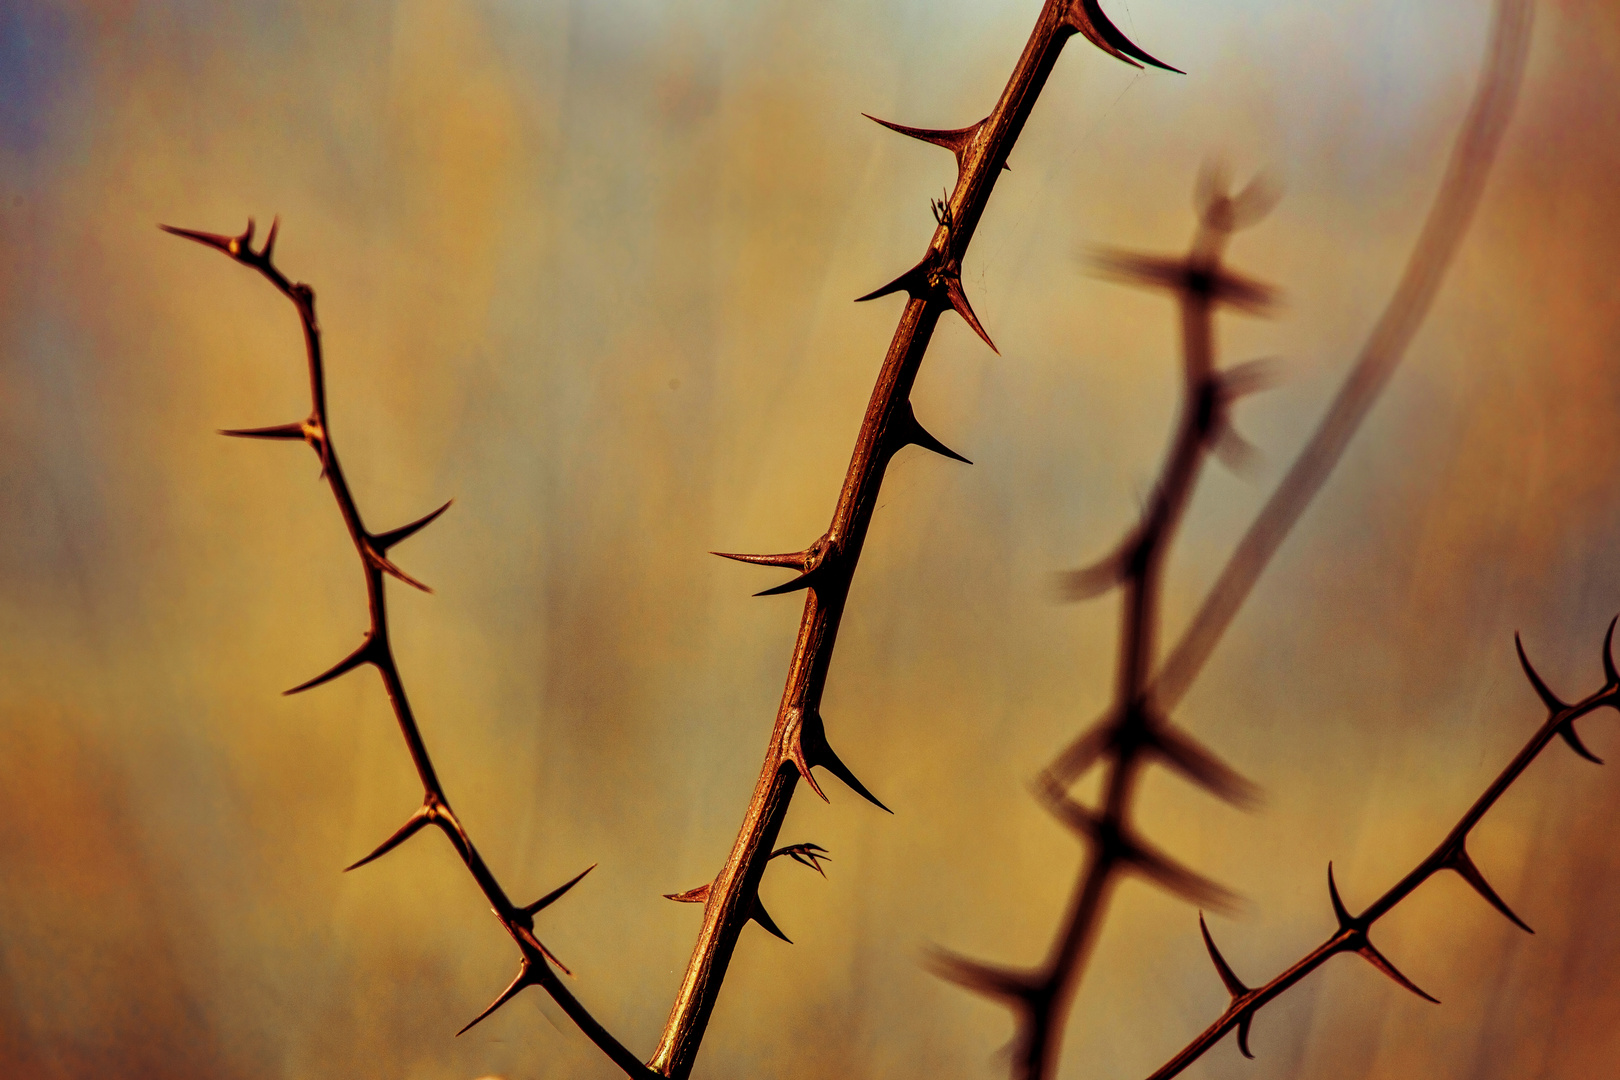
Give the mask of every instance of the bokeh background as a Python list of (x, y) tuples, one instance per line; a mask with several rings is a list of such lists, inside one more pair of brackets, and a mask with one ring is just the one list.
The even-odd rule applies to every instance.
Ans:
[[(399, 660), (452, 800), (505, 885), (522, 900), (601, 863), (541, 924), (586, 1002), (634, 1049), (651, 1052), (697, 926), (698, 910), (659, 899), (707, 880), (726, 854), (759, 765), (800, 610), (798, 597), (749, 598), (777, 577), (704, 552), (797, 549), (823, 529), (901, 300), (849, 301), (914, 262), (933, 227), (927, 200), (953, 179), (949, 155), (885, 132), (859, 115), (954, 127), (988, 112), (1029, 32), (1037, 0), (216, 2), (8, 0), (0, 9), (0, 1074), (22, 1078), (524, 1078), (616, 1075), (536, 991), (452, 1040), (512, 975), (516, 956), (443, 840), (427, 836), (361, 873), (339, 874), (414, 808), (420, 793), (375, 677), (365, 672), (295, 699), (277, 696), (353, 647), (365, 616), (353, 553), (307, 449), (218, 439), (214, 428), (286, 422), (308, 408), (297, 323), (289, 306), (251, 273), (156, 230), (158, 221), (231, 233), (280, 213), (279, 263), (320, 295), (336, 441), (369, 523), (390, 528), (454, 496), (451, 513), (397, 553), (437, 594), (392, 590)], [(1042, 956), (1079, 863), (1079, 845), (1029, 797), (1029, 778), (1107, 702), (1117, 602), (1056, 603), (1052, 576), (1107, 551), (1151, 487), (1173, 415), (1177, 332), (1169, 300), (1089, 277), (1081, 256), (1096, 244), (1173, 252), (1190, 237), (1192, 180), (1211, 155), (1279, 179), (1287, 197), (1231, 248), (1234, 266), (1285, 291), (1275, 319), (1222, 318), (1223, 358), (1278, 357), (1283, 382), (1236, 414), (1264, 458), (1248, 477), (1210, 469), (1176, 550), (1167, 605), (1173, 635), (1312, 426), (1392, 289), (1440, 175), (1481, 59), (1487, 3), (1114, 0), (1106, 6), (1137, 42), (1190, 74), (1140, 73), (1071, 42), (1011, 159), (964, 269), (999, 356), (947, 316), (914, 394), (919, 417), (974, 467), (908, 450), (892, 466), (847, 614), (824, 705), (833, 744), (896, 814), (883, 815), (832, 782), (830, 806), (801, 797), (782, 836), (832, 849), (828, 880), (778, 862), (762, 893), (795, 946), (746, 932), (698, 1065), (703, 1077), (998, 1077), (1007, 1014), (927, 974), (930, 946), (1016, 964)], [(1155, 775), (1140, 802), (1145, 833), (1248, 899), (1211, 926), (1241, 976), (1266, 979), (1329, 932), (1324, 867), (1331, 858), (1350, 904), (1366, 903), (1427, 851), (1542, 717), (1511, 651), (1516, 628), (1554, 686), (1572, 697), (1598, 687), (1602, 628), (1620, 606), (1620, 286), (1620, 10), (1609, 0), (1542, 0), (1522, 99), (1477, 220), (1404, 366), (1176, 716), (1268, 792), (1250, 815)], [(1487, 876), (1539, 933), (1523, 936), (1453, 879), (1436, 880), (1377, 928), (1385, 953), (1446, 1004), (1436, 1009), (1343, 959), (1260, 1016), (1250, 1064), (1224, 1043), (1193, 1074), (1221, 1079), (1607, 1076), (1620, 1049), (1620, 776), (1553, 746), (1489, 818), (1472, 845)], [(1185, 903), (1125, 884), (1069, 1025), (1064, 1077), (1144, 1076), (1218, 1013), (1226, 1001)], [(1620, 754), (1610, 715), (1583, 725), (1599, 755)]]

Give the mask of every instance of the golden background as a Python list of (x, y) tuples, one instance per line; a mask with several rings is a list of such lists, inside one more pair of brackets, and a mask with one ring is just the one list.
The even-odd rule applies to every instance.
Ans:
[[(335, 437), (368, 523), (391, 528), (454, 496), (452, 511), (396, 555), (436, 596), (391, 589), (399, 661), (451, 799), (504, 884), (521, 902), (601, 863), (539, 926), (587, 1004), (636, 1051), (651, 1051), (697, 927), (698, 910), (659, 899), (707, 880), (729, 850), (774, 712), (801, 600), (747, 596), (780, 578), (703, 552), (798, 549), (824, 529), (900, 299), (848, 302), (915, 262), (933, 228), (926, 201), (953, 178), (949, 156), (861, 118), (958, 127), (987, 113), (1028, 35), (1036, 0), (852, 3), (444, 0), (324, 3), (10, 1), (0, 12), (0, 1047), (5, 1077), (334, 1078), (612, 1077), (616, 1071), (533, 990), (458, 1041), (450, 1037), (507, 983), (517, 958), (446, 843), (430, 836), (351, 876), (337, 872), (403, 821), (420, 793), (374, 674), (362, 673), (294, 699), (276, 696), (348, 652), (365, 624), (360, 573), (310, 452), (212, 434), (302, 417), (308, 395), (293, 309), (252, 273), (153, 228), (158, 221), (228, 233), (280, 213), (279, 265), (318, 290)], [(1151, 487), (1173, 414), (1177, 337), (1169, 301), (1090, 277), (1080, 256), (1096, 244), (1174, 252), (1190, 237), (1192, 179), (1210, 155), (1278, 177), (1287, 197), (1232, 248), (1232, 266), (1285, 290), (1277, 318), (1221, 317), (1223, 358), (1279, 357), (1285, 380), (1235, 413), (1265, 459), (1249, 478), (1210, 468), (1173, 558), (1168, 604), (1173, 635), (1321, 412), (1392, 288), (1438, 180), (1481, 60), (1485, 2), (1111, 0), (1110, 14), (1139, 45), (1191, 74), (1137, 73), (1076, 40), (1066, 50), (992, 199), (963, 275), (1000, 358), (947, 315), (913, 395), (921, 420), (974, 467), (907, 450), (889, 471), (824, 698), (830, 739), (894, 817), (829, 782), (830, 807), (801, 792), (782, 838), (830, 847), (829, 880), (778, 861), (762, 893), (793, 947), (747, 929), (697, 1067), (702, 1077), (1000, 1077), (1008, 1014), (931, 976), (919, 962), (934, 944), (1009, 964), (1037, 961), (1058, 921), (1080, 848), (1029, 796), (1029, 778), (1108, 701), (1117, 600), (1056, 604), (1052, 575), (1107, 552)], [(1211, 927), (1240, 976), (1267, 979), (1331, 930), (1323, 869), (1331, 858), (1351, 907), (1368, 903), (1431, 847), (1543, 716), (1512, 655), (1515, 628), (1553, 686), (1573, 698), (1598, 687), (1601, 632), (1620, 603), (1620, 10), (1609, 0), (1543, 0), (1520, 104), (1475, 224), (1407, 361), (1176, 717), (1268, 792), (1263, 811), (1245, 815), (1158, 774), (1140, 805), (1145, 834), (1248, 899)], [(1378, 927), (1374, 939), (1440, 1008), (1341, 958), (1259, 1016), (1250, 1064), (1223, 1043), (1191, 1075), (1218, 1078), (1600, 1078), (1620, 1053), (1620, 778), (1553, 745), (1476, 833), (1476, 860), (1537, 935), (1522, 935), (1453, 878), (1436, 879)], [(1188, 905), (1133, 882), (1121, 888), (1069, 1028), (1063, 1077), (1140, 1078), (1225, 1006)], [(1610, 713), (1582, 726), (1595, 753), (1620, 755)]]

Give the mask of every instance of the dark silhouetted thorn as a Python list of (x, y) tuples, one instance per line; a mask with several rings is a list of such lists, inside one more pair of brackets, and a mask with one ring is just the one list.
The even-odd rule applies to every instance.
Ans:
[(1328, 881), (1330, 893), (1330, 899), (1340, 930), (1351, 930), (1358, 929), (1357, 921), (1351, 917), (1342, 901), (1335, 882), (1331, 860), (1328, 866)]
[(380, 570), (402, 582), (426, 593), (434, 592), (430, 587), (406, 573), (379, 551), (373, 548), (368, 553), (368, 557)]
[(1465, 843), (1459, 843), (1443, 865), (1455, 872), (1481, 895), (1487, 902), (1518, 927), (1528, 933), (1534, 933), (1533, 929), (1517, 916), (1492, 888), (1474, 863), (1466, 849)]
[(1237, 1030), (1237, 1039), (1240, 1052), (1248, 1059), (1253, 1060), (1255, 1055), (1250, 1051), (1248, 1043), (1252, 1021), (1254, 1016), (1254, 1012), (1248, 1012), (1239, 1022)]
[(1210, 280), (1210, 295), (1213, 300), (1255, 315), (1267, 314), (1276, 305), (1277, 290), (1269, 285), (1223, 269), (1215, 273)]
[(1565, 709), (1567, 705), (1556, 696), (1541, 678), (1528, 659), (1522, 645), (1520, 635), (1515, 632), (1515, 646), (1522, 668), (1538, 695), (1551, 713), (1556, 713)]
[(1145, 64), (1178, 74), (1186, 73), (1156, 59), (1142, 50), (1127, 38), (1104, 14), (1097, 0), (1079, 0), (1078, 4), (1071, 5), (1068, 24), (1107, 54), (1139, 68)]
[(830, 855), (826, 849), (814, 843), (802, 843), (781, 847), (772, 852), (769, 858), (773, 859), (785, 855), (797, 862), (812, 869), (825, 878), (825, 872), (821, 865), (821, 861), (830, 861)]
[(972, 465), (971, 461), (947, 447), (917, 422), (910, 400), (906, 400), (896, 407), (886, 433), (886, 440), (890, 454), (906, 445), (914, 445), (957, 461)]
[(380, 552), (385, 553), (391, 548), (409, 538), (433, 522), (449, 508), (453, 500), (450, 500), (432, 512), (408, 524), (371, 538), (374, 547)]
[(1229, 995), (1236, 998), (1248, 993), (1249, 989), (1235, 974), (1214, 943), (1206, 925), (1202, 911), (1199, 915), (1200, 930), (1207, 950)]
[(750, 915), (750, 918), (772, 935), (787, 943), (792, 944), (791, 939), (786, 936), (776, 924), (756, 896)]
[(1187, 277), (1186, 259), (1179, 257), (1151, 256), (1108, 249), (1095, 249), (1086, 259), (1100, 276), (1125, 283), (1176, 290), (1183, 288)]
[(695, 888), (682, 893), (674, 894), (663, 894), (666, 899), (683, 903), (706, 903), (710, 892), (711, 883), (706, 883)]
[(932, 258), (931, 254), (887, 284), (869, 293), (856, 298), (856, 302), (863, 302), (879, 298), (900, 291), (906, 291), (912, 298), (926, 299), (932, 291), (928, 281), (928, 265)]
[(802, 723), (799, 731), (793, 735), (785, 753), (800, 776), (809, 786), (816, 796), (826, 803), (830, 801), (813, 775), (812, 764), (806, 753), (805, 740)]
[(1142, 841), (1122, 836), (1123, 849), (1122, 858), (1144, 876), (1189, 901), (1229, 911), (1237, 905), (1237, 896), (1213, 881), (1173, 861), (1169, 856), (1150, 847)]
[(968, 324), (979, 337), (999, 356), (998, 350), (978, 320), (967, 299), (958, 276), (953, 274), (946, 279), (945, 286), (946, 295), (952, 307)]
[(547, 907), (567, 892), (595, 868), (597, 864), (592, 864), (573, 878), (553, 890), (532, 903), (520, 909), (521, 914), (532, 920), (533, 916)]
[(1040, 779), (1044, 787), (1057, 786), (1060, 790), (1063, 786), (1074, 782), (1092, 766), (1112, 744), (1114, 736), (1114, 722), (1106, 718), (1095, 725), (1070, 744), (1044, 773)]
[(283, 692), (285, 697), (296, 694), (326, 683), (366, 663), (374, 662), (374, 637), (369, 631), (362, 644), (350, 654), (322, 674)]
[(254, 229), (253, 219), (249, 217), (247, 229), (241, 236), (235, 237), (159, 224), (159, 228), (171, 234), (186, 238), (221, 251), (233, 257), (238, 257), (251, 241)]
[(975, 962), (946, 951), (937, 949), (930, 952), (927, 962), (934, 974), (969, 990), (1016, 1005), (1025, 1006), (1032, 1000), (1036, 987), (1030, 976), (1025, 973)]
[(458, 1032), (457, 1037), (465, 1033), (486, 1018), (525, 988), (534, 984), (530, 962), (525, 960), (513, 981), (487, 1008)]
[(759, 597), (781, 595), (813, 587), (815, 583), (813, 570), (802, 574), (780, 585), (762, 590), (752, 595)]
[(1120, 546), (1102, 559), (1086, 567), (1058, 574), (1058, 586), (1061, 599), (1071, 601), (1081, 601), (1099, 596), (1124, 581), (1130, 561), (1139, 544), (1139, 540), (1134, 533), (1124, 540)]
[(1612, 649), (1612, 644), (1617, 622), (1620, 622), (1620, 616), (1616, 616), (1610, 623), (1606, 633), (1602, 654), (1603, 667), (1607, 686), (1612, 688), (1620, 685), (1620, 671), (1617, 671)]
[(268, 265), (272, 262), (274, 246), (277, 238), (279, 227), (279, 215), (276, 215), (268, 232), (262, 249), (258, 254), (258, 258), (263, 264)]
[(960, 169), (963, 155), (983, 121), (960, 129), (923, 129), (898, 124), (863, 113), (862, 115), (885, 127), (904, 135), (948, 149), (953, 153)]
[(1149, 738), (1152, 746), (1167, 764), (1188, 779), (1234, 805), (1251, 807), (1260, 803), (1261, 793), (1259, 788), (1228, 766), (1194, 739), (1171, 726), (1162, 723), (1153, 725)]
[(1373, 966), (1403, 987), (1420, 997), (1434, 1004), (1440, 1004), (1439, 1000), (1424, 991), (1413, 983), (1397, 969), (1367, 940), (1356, 950), (1357, 954), (1368, 960)]
[[(856, 793), (883, 811), (892, 813), (852, 772), (842, 761), (827, 741), (822, 718), (816, 712), (809, 712), (803, 719), (798, 736), (798, 746), (794, 759), (803, 774), (808, 776), (808, 767), (815, 766), (825, 768)], [(811, 785), (820, 795), (820, 791), (812, 779)]]
[(723, 558), (759, 565), (788, 567), (804, 571), (808, 555), (808, 551), (769, 555), (760, 555), (720, 552), (716, 551), (710, 553)]
[(245, 438), (304, 441), (306, 437), (305, 423), (301, 422), (249, 429), (221, 429), (218, 433), (225, 436)]
[(1580, 739), (1573, 726), (1573, 719), (1567, 721), (1559, 727), (1558, 732), (1571, 749), (1583, 758), (1596, 764), (1603, 765), (1604, 761), (1589, 750)]
[(435, 818), (435, 809), (433, 804), (424, 804), (398, 829), (369, 854), (343, 869), (346, 873), (364, 866), (391, 852), (424, 828), (433, 823)]

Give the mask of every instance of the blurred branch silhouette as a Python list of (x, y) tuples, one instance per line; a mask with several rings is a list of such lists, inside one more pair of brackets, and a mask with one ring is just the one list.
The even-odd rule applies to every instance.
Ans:
[[(1067, 598), (1084, 600), (1119, 586), (1124, 594), (1115, 693), (1108, 713), (1068, 745), (1037, 777), (1036, 794), (1054, 815), (1079, 835), (1089, 851), (1054, 941), (1040, 968), (1024, 970), (993, 966), (942, 952), (934, 960), (940, 975), (1008, 1005), (1016, 1019), (1011, 1072), (1022, 1080), (1054, 1076), (1060, 1059), (1063, 1027), (1119, 875), (1131, 871), (1195, 903), (1218, 906), (1231, 900), (1224, 889), (1153, 848), (1130, 828), (1132, 798), (1142, 765), (1155, 760), (1219, 797), (1241, 805), (1254, 804), (1258, 790), (1168, 719), (1286, 536), (1326, 480), (1395, 370), (1430, 306), (1475, 211), (1515, 104), (1528, 52), (1533, 0), (1496, 0), (1482, 73), (1438, 192), (1399, 284), (1327, 413), (1234, 552), (1198, 612), (1163, 664), (1156, 668), (1161, 571), (1176, 529), (1209, 452), (1240, 468), (1253, 452), (1233, 430), (1228, 413), (1232, 401), (1262, 384), (1265, 367), (1253, 363), (1217, 372), (1211, 316), (1218, 305), (1261, 314), (1273, 295), (1268, 287), (1225, 270), (1220, 259), (1230, 233), (1260, 219), (1277, 195), (1260, 179), (1232, 197), (1221, 169), (1205, 168), (1194, 196), (1201, 219), (1189, 253), (1179, 259), (1107, 251), (1096, 259), (1104, 274), (1127, 283), (1170, 290), (1177, 297), (1182, 323), (1183, 377), (1179, 424), (1158, 482), (1138, 523), (1109, 556), (1062, 579)], [(1291, 971), (1257, 991), (1242, 987), (1204, 932), (1212, 957), (1234, 1000), (1223, 1018), (1154, 1078), (1173, 1076), (1234, 1027), (1246, 1054), (1248, 1025), (1257, 1010), (1335, 952), (1356, 950), (1404, 985), (1411, 985), (1369, 944), (1366, 928), (1437, 869), (1452, 868), (1506, 912), (1462, 850), (1467, 831), (1556, 731), (1573, 741), (1573, 718), (1614, 699), (1607, 687), (1539, 734), (1436, 854), (1358, 919), (1349, 919), (1333, 893), (1341, 932)], [(1099, 763), (1104, 771), (1100, 810), (1070, 797), (1069, 788)]]

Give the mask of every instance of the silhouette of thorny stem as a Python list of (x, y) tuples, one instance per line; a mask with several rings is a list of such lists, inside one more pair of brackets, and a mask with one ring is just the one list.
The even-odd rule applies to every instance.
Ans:
[(1338, 927), (1326, 940), (1268, 983), (1252, 989), (1244, 985), (1218, 950), (1200, 914), (1200, 928), (1208, 953), (1232, 999), (1222, 1016), (1148, 1079), (1165, 1080), (1178, 1074), (1236, 1028), (1241, 1053), (1252, 1058), (1248, 1045), (1250, 1027), (1259, 1010), (1337, 954), (1356, 953), (1402, 986), (1432, 1003), (1440, 1003), (1405, 977), (1372, 945), (1369, 935), (1372, 926), (1437, 872), (1453, 870), (1491, 905), (1522, 930), (1533, 932), (1494, 891), (1473, 861), (1466, 848), (1470, 832), (1556, 735), (1581, 757), (1602, 765), (1579, 739), (1574, 721), (1604, 706), (1620, 711), (1620, 673), (1616, 669), (1612, 648), (1616, 619), (1608, 627), (1602, 651), (1605, 685), (1577, 703), (1564, 703), (1552, 692), (1531, 665), (1516, 634), (1514, 643), (1524, 672), (1548, 711), (1548, 718), (1431, 853), (1359, 915), (1351, 915), (1339, 893), (1330, 863), (1328, 869), (1329, 898)]
[(760, 595), (806, 590), (806, 602), (785, 688), (758, 783), (730, 855), (713, 881), (669, 898), (704, 904), (703, 922), (694, 951), (658, 1046), (646, 1066), (614, 1037), (564, 987), (553, 968), (567, 972), (534, 934), (533, 917), (574, 885), (579, 876), (524, 908), (509, 900), (449, 806), (411, 711), (389, 642), (383, 575), (425, 589), (388, 559), (388, 551), (437, 517), (445, 507), (399, 529), (377, 535), (366, 530), (331, 443), (313, 290), (289, 280), (273, 265), (274, 224), (262, 249), (252, 249), (253, 225), (236, 237), (163, 226), (168, 231), (214, 248), (260, 273), (293, 302), (304, 328), (313, 403), (308, 419), (275, 427), (225, 432), (240, 437), (303, 441), (316, 450), (365, 572), (371, 623), (360, 646), (337, 665), (288, 693), (312, 688), (368, 663), (379, 671), (425, 793), (422, 805), (402, 827), (350, 870), (378, 858), (431, 824), (446, 834), (520, 951), (520, 971), (470, 1028), (530, 985), (544, 988), (592, 1041), (630, 1077), (689, 1075), (742, 926), (751, 919), (786, 939), (758, 903), (758, 887), (768, 861), (783, 854), (820, 872), (825, 851), (809, 843), (771, 850), (800, 776), (825, 800), (811, 769), (821, 766), (876, 805), (883, 807), (832, 751), (818, 710), (839, 622), (889, 458), (909, 444), (964, 461), (921, 427), (911, 411), (910, 391), (940, 314), (953, 309), (990, 345), (962, 290), (960, 265), (999, 175), (1065, 42), (1077, 33), (1125, 63), (1170, 69), (1135, 46), (1103, 14), (1096, 0), (1046, 0), (1026, 48), (997, 104), (986, 120), (959, 130), (926, 130), (879, 121), (888, 128), (951, 149), (959, 165), (955, 190), (935, 208), (937, 228), (920, 263), (864, 300), (904, 291), (909, 299), (878, 376), (831, 525), (823, 536), (803, 551), (782, 555), (728, 557), (800, 571), (797, 578)]
[[(1528, 50), (1533, 0), (1497, 0), (1483, 72), (1441, 185), (1401, 281), (1326, 416), (1240, 544), (1163, 667), (1154, 672), (1160, 572), (1166, 552), (1207, 450), (1240, 465), (1248, 449), (1227, 424), (1226, 407), (1239, 392), (1254, 388), (1254, 366), (1216, 373), (1208, 316), (1218, 302), (1258, 312), (1268, 297), (1265, 288), (1222, 271), (1218, 260), (1226, 234), (1263, 214), (1270, 199), (1260, 186), (1228, 200), (1220, 174), (1206, 170), (1197, 199), (1203, 217), (1190, 254), (1181, 261), (1116, 253), (1101, 257), (1102, 268), (1124, 280), (1176, 290), (1182, 313), (1185, 376), (1181, 420), (1165, 469), (1138, 526), (1108, 559), (1064, 578), (1069, 597), (1082, 599), (1121, 584), (1125, 593), (1116, 691), (1109, 712), (1064, 750), (1039, 776), (1035, 790), (1052, 812), (1082, 836), (1091, 850), (1045, 964), (1032, 972), (997, 968), (943, 953), (936, 960), (941, 974), (1012, 1007), (1018, 1023), (1012, 1058), (1014, 1075), (1029, 1080), (1053, 1075), (1059, 1058), (1063, 1026), (1118, 874), (1130, 869), (1185, 897), (1216, 903), (1228, 898), (1223, 889), (1176, 864), (1130, 832), (1129, 811), (1139, 767), (1154, 758), (1221, 797), (1240, 803), (1254, 801), (1255, 789), (1167, 720), (1294, 523), (1327, 479), (1356, 430), (1395, 370), (1428, 309), (1475, 210), (1515, 102)], [(1335, 951), (1357, 950), (1399, 980), (1400, 976), (1365, 941), (1366, 913), (1358, 937), (1340, 937), (1262, 991), (1246, 991), (1210, 946), (1221, 976), (1234, 995), (1249, 994), (1162, 1076), (1172, 1075), (1235, 1026), (1243, 1049), (1252, 1013)], [(1100, 761), (1105, 769), (1100, 813), (1071, 799), (1068, 788)], [(1461, 849), (1461, 825), (1438, 868), (1454, 868), (1500, 907)], [(1386, 897), (1390, 907), (1435, 869), (1422, 866)], [(1501, 792), (1495, 786), (1465, 820), (1468, 828)], [(1529, 762), (1527, 757), (1505, 773), (1502, 788)], [(1388, 909), (1382, 900), (1369, 911), (1374, 919)]]
[(385, 574), (428, 592), (427, 587), (400, 570), (389, 558), (388, 551), (432, 522), (450, 506), (448, 502), (418, 520), (381, 534), (368, 531), (346, 480), (332, 438), (328, 417), (320, 332), (315, 310), (315, 293), (309, 285), (292, 282), (272, 263), (278, 223), (273, 223), (261, 249), (253, 250), (254, 225), (251, 218), (243, 234), (233, 237), (161, 225), (161, 229), (222, 251), (239, 263), (258, 271), (294, 304), (304, 332), (311, 389), (311, 411), (305, 419), (270, 427), (222, 431), (225, 436), (303, 442), (314, 448), (364, 571), (370, 620), (361, 645), (327, 671), (285, 692), (293, 694), (308, 690), (368, 664), (378, 671), (424, 791), (422, 805), (376, 849), (346, 869), (354, 870), (390, 852), (426, 827), (435, 826), (448, 838), (488, 901), (490, 908), (520, 950), (518, 974), (494, 1002), (456, 1034), (467, 1031), (527, 986), (541, 986), (602, 1051), (631, 1076), (648, 1077), (655, 1075), (601, 1025), (567, 989), (551, 966), (569, 973), (534, 934), (534, 917), (578, 883), (590, 868), (527, 906), (512, 902), (482, 858), (454, 812), (434, 768), (408, 700), (390, 642), (384, 578)]

